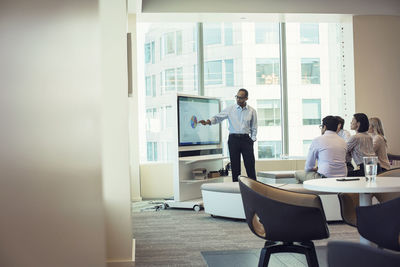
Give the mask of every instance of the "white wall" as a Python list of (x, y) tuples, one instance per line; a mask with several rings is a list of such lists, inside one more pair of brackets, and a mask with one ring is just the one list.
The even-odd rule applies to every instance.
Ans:
[(129, 152), (128, 129), (128, 87), (127, 64), (127, 23), (126, 4), (125, 0), (100, 0), (100, 11), (102, 35), (101, 43), (102, 47), (102, 70), (101, 77), (103, 98), (102, 107), (102, 156), (103, 178), (103, 191), (105, 215), (107, 247), (107, 262), (131, 262), (133, 253), (130, 197)]
[(355, 16), (353, 20), (354, 40), (355, 93), (356, 105), (356, 112), (361, 112), (365, 113), (369, 116), (376, 116), (382, 119), (385, 130), (385, 134), (388, 140), (389, 151), (396, 154), (400, 154), (400, 143), (399, 139), (400, 127), (399, 119), (400, 109), (399, 101), (400, 99), (400, 41), (400, 16)]
[(11, 266), (70, 267), (104, 266), (105, 252), (104, 218), (101, 188), (100, 120), (101, 116), (100, 55), (98, 3), (94, 1), (60, 1), (36, 0), (14, 1), (0, 1), (0, 33), (1, 47), (0, 52), (1, 64), (0, 79), (1, 83), (0, 98), (0, 168), (1, 172), (0, 181), (0, 266), (5, 267)]
[(131, 201), (141, 201), (142, 197), (141, 196), (139, 170), (139, 160), (140, 156), (139, 143), (139, 96), (139, 92), (137, 74), (137, 41), (136, 18), (136, 14), (128, 14), (128, 31), (131, 35), (131, 55), (132, 73), (128, 74), (132, 76), (132, 94), (128, 101), (129, 111), (129, 136), (130, 158), (130, 165), (131, 187)]

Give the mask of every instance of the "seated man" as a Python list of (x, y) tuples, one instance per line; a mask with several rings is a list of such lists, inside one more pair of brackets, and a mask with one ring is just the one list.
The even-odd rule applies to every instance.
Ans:
[[(320, 126), (322, 135), (313, 140), (310, 146), (305, 166), (305, 171), (299, 171), (295, 173), (296, 179), (301, 183), (306, 180), (319, 178), (334, 177), (343, 177), (347, 175), (346, 158), (346, 154), (347, 146), (345, 142), (336, 132), (339, 123), (336, 117), (328, 116), (322, 120), (322, 125)], [(316, 161), (319, 163), (315, 168)]]

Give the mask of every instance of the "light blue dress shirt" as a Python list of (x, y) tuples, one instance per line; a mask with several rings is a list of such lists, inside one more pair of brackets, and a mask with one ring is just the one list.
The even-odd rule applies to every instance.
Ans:
[(257, 117), (256, 110), (248, 105), (243, 108), (236, 104), (235, 104), (228, 107), (218, 114), (210, 118), (211, 124), (216, 124), (221, 122), (227, 118), (229, 122), (229, 133), (234, 134), (249, 134), (252, 140), (256, 142), (257, 128)]
[(314, 139), (311, 143), (306, 162), (305, 167), (305, 171), (311, 171), (314, 167), (317, 160), (318, 162), (318, 173), (322, 174), (327, 177), (343, 177), (347, 175), (346, 158), (347, 147), (345, 142), (337, 133), (333, 131), (327, 130), (324, 134)]

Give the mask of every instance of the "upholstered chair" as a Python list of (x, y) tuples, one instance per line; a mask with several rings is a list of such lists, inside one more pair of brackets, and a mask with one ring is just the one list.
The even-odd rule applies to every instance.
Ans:
[(383, 248), (398, 251), (400, 251), (400, 197), (380, 204), (368, 206), (358, 207), (356, 208), (357, 220), (357, 229), (361, 236)]
[(248, 226), (255, 235), (266, 240), (265, 244), (261, 251), (259, 262), (258, 266), (267, 266), (272, 253), (287, 252), (300, 253), (305, 255), (309, 266), (319, 266), (315, 250), (314, 244), (312, 240), (324, 239), (329, 237), (329, 233), (324, 212), (321, 201), (319, 196), (314, 194), (301, 193), (289, 191), (270, 186), (245, 177), (240, 177), (239, 182), (246, 219)]
[(363, 244), (349, 242), (339, 241), (332, 241), (328, 243), (328, 253), (327, 251), (328, 259), (328, 267), (374, 267), (379, 266), (392, 267), (396, 267), (400, 266), (400, 254), (393, 253), (389, 251), (384, 250), (371, 246)]
[[(351, 226), (356, 227), (357, 225), (356, 209), (359, 205), (359, 194), (355, 193), (339, 193), (338, 196), (340, 204), (342, 218), (344, 222)], [(400, 192), (394, 192), (392, 193), (376, 193), (372, 194), (377, 198), (377, 200), (381, 203), (400, 197)], [(384, 172), (379, 174), (378, 177), (382, 176), (385, 177), (400, 177), (400, 168), (396, 168)]]

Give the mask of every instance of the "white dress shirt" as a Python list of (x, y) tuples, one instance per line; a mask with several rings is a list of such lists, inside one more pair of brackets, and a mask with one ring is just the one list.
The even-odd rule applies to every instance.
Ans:
[(362, 132), (364, 133), (355, 133), (357, 134), (351, 136), (348, 141), (347, 144), (347, 155), (346, 159), (349, 163), (351, 160), (352, 157), (356, 165), (359, 165), (363, 163), (363, 157), (374, 156), (375, 156), (375, 153), (373, 147), (373, 142), (372, 137), (366, 132)]
[(256, 110), (248, 105), (242, 108), (241, 106), (235, 104), (226, 108), (218, 114), (210, 118), (211, 124), (219, 123), (228, 118), (229, 124), (229, 133), (234, 134), (249, 134), (252, 140), (256, 142), (257, 130), (257, 117)]
[(306, 162), (305, 167), (305, 171), (312, 171), (315, 165), (316, 161), (318, 161), (318, 173), (322, 174), (327, 177), (342, 177), (347, 175), (346, 158), (346, 143), (337, 133), (333, 131), (327, 130), (324, 134), (314, 139), (311, 143)]

